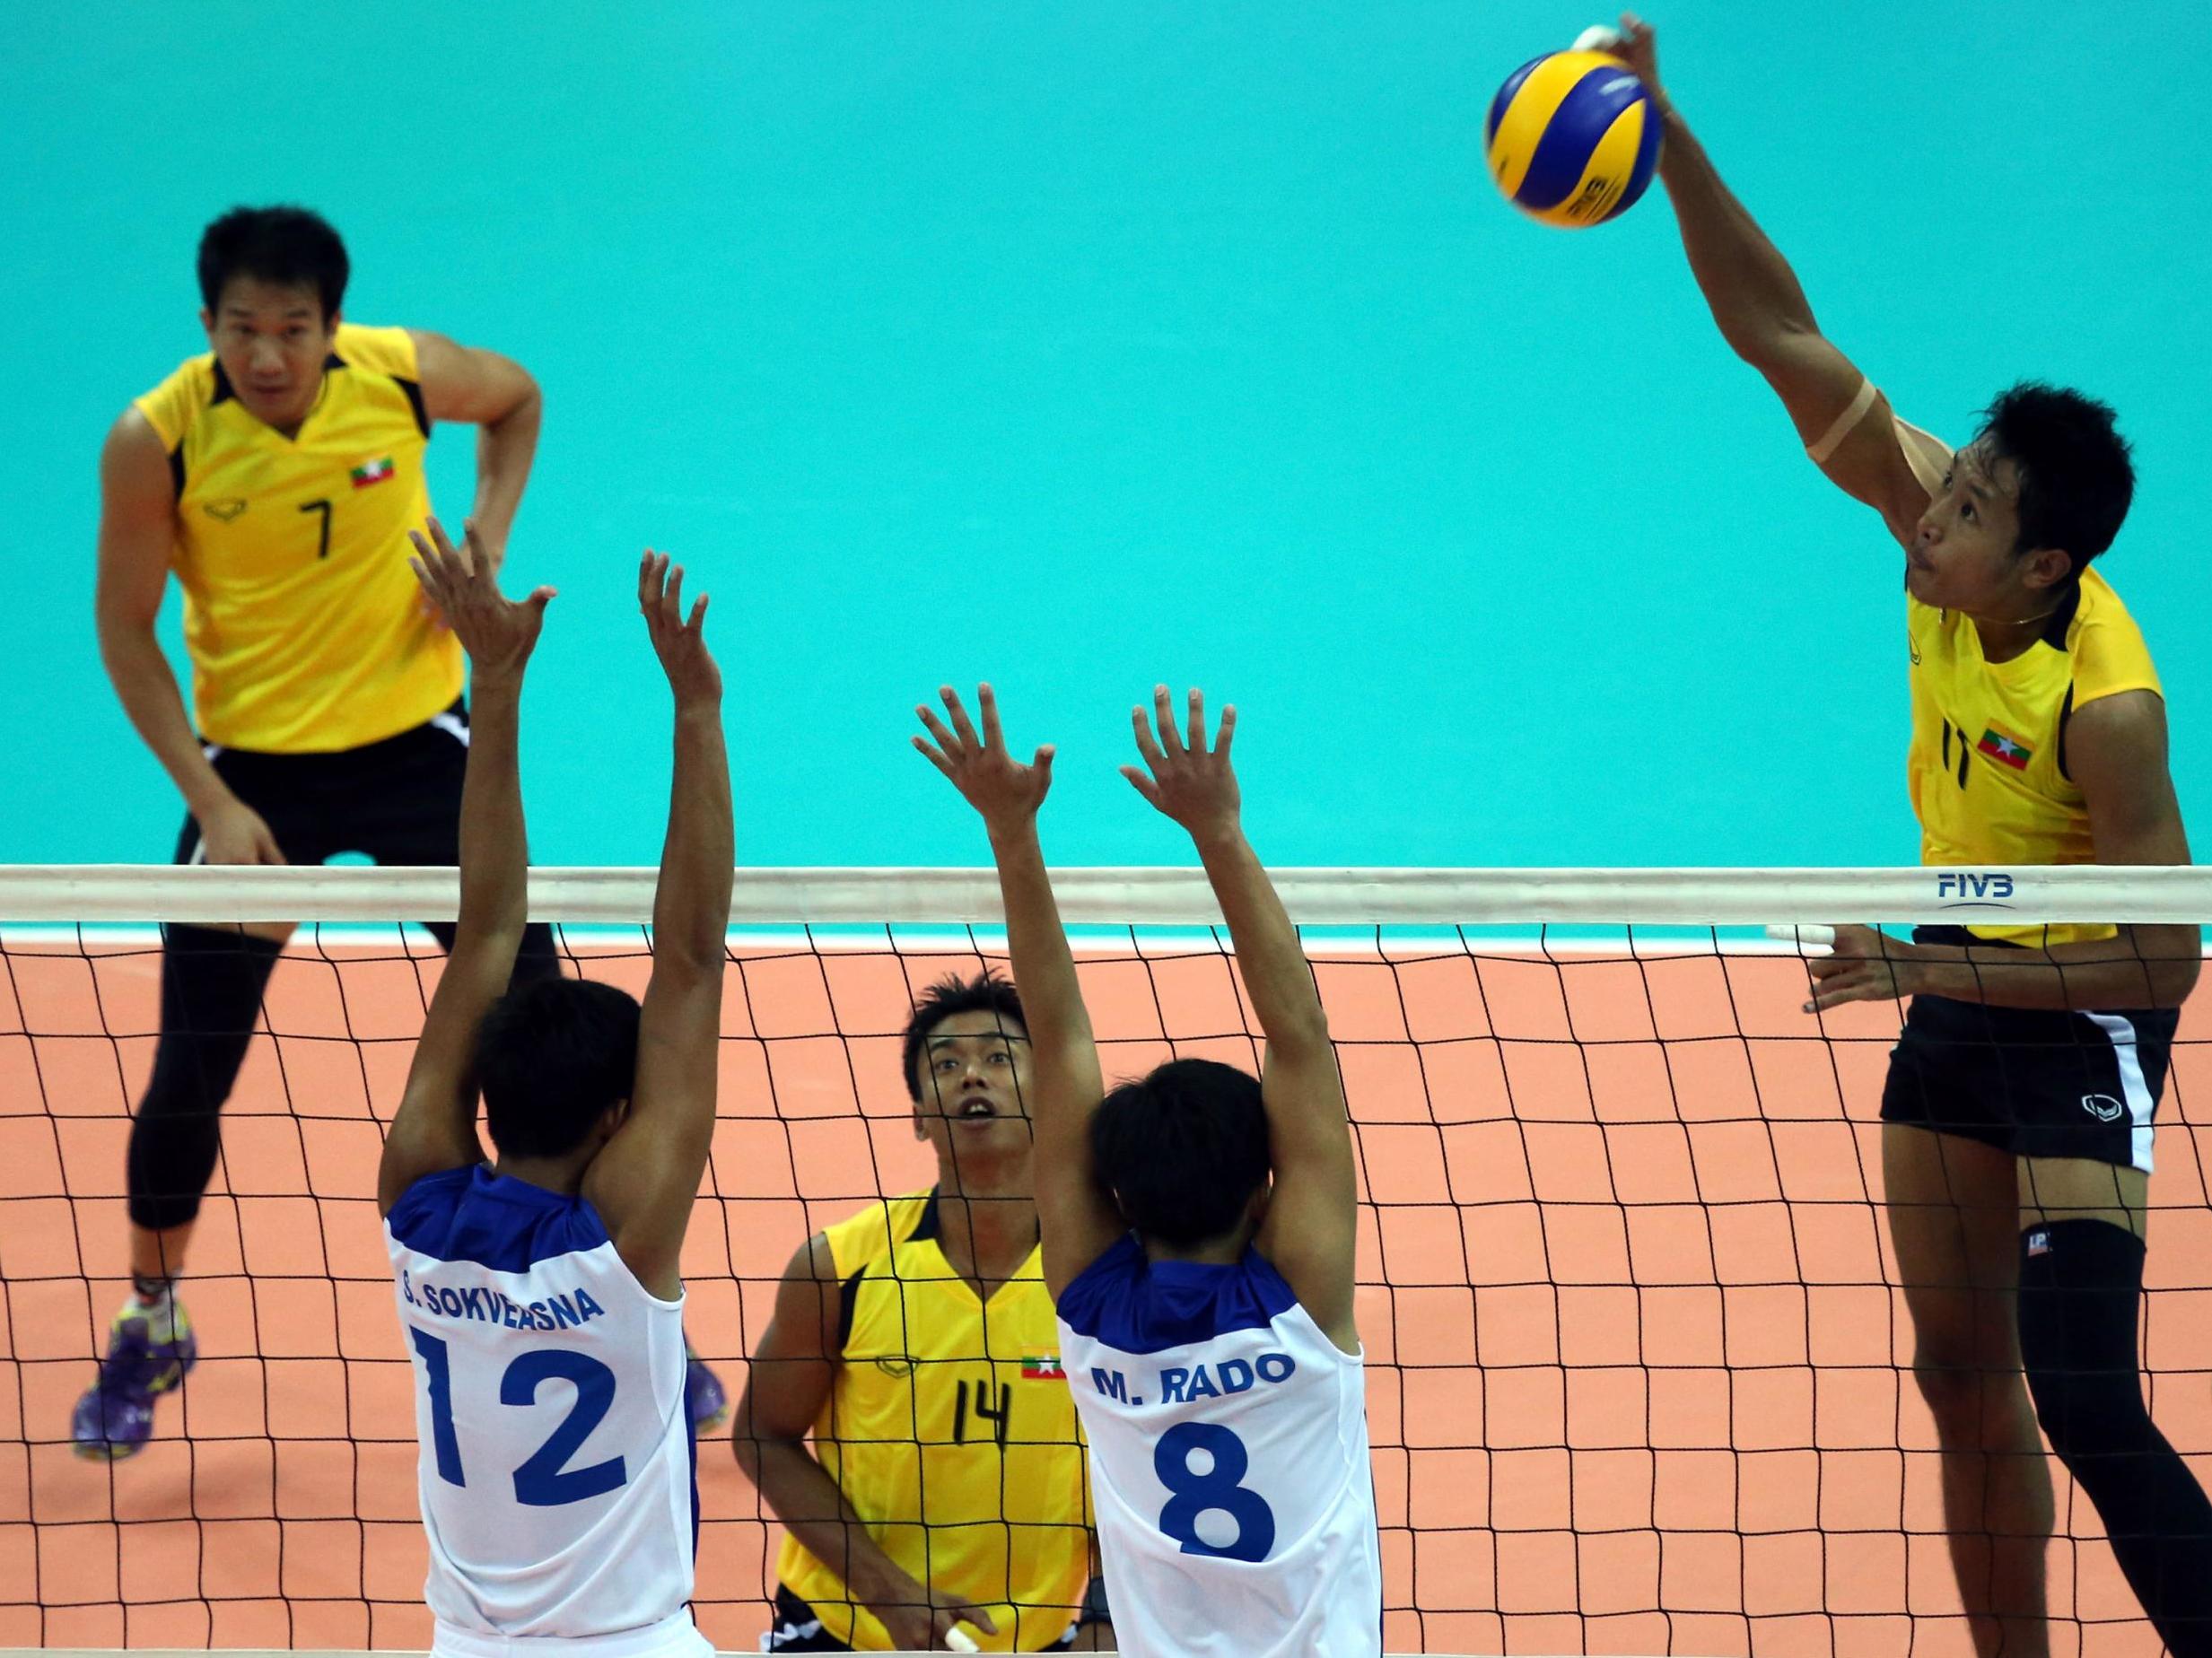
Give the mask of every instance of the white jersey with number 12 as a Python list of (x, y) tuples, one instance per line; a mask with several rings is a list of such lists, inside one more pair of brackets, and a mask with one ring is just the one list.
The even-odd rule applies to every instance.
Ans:
[(548, 1640), (602, 1658), (664, 1658), (712, 1653), (688, 1613), (696, 1523), (691, 1432), (686, 1409), (682, 1304), (652, 1296), (624, 1264), (593, 1205), (476, 1165), (423, 1177), (393, 1205), (385, 1228), (401, 1322), (416, 1374), (420, 1502), (431, 1555), (425, 1598), (437, 1623), (435, 1651), (457, 1658), (491, 1658)]

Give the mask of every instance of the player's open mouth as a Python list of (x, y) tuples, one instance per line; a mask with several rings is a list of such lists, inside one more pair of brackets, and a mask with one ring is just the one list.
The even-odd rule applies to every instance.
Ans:
[(956, 1116), (962, 1121), (994, 1121), (997, 1114), (994, 1107), (986, 1100), (972, 1100), (961, 1108)]

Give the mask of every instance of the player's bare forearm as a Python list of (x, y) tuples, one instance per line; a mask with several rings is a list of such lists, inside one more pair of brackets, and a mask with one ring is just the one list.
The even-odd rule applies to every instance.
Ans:
[(176, 676), (151, 626), (101, 620), (98, 630), (103, 663), (123, 707), (135, 729), (179, 790), (191, 813), (204, 822), (212, 811), (233, 799), (232, 792), (212, 767), (187, 715)]
[(2047, 950), (1897, 943), (1896, 980), (1900, 994), (1921, 993), (1998, 1007), (2085, 1011), (2179, 1007), (2194, 988), (2202, 966), (2202, 945), (2195, 926), (2122, 928), (2113, 939), (2057, 946)]
[(543, 399), (537, 384), (526, 376), (527, 392), (511, 410), (480, 426), (477, 444), (475, 517), (491, 545), (502, 557), (529, 476), (541, 428)]
[(679, 699), (676, 711), (671, 804), (654, 909), (656, 974), (673, 967), (716, 982), (722, 974), (733, 879), (734, 842), (730, 781), (718, 695)]
[(841, 1579), (856, 1601), (870, 1606), (927, 1601), (910, 1575), (890, 1559), (869, 1531), (860, 1514), (802, 1441), (766, 1437), (738, 1440), (739, 1462), (784, 1530)]
[(1672, 204), (1692, 272), (1725, 339), (1737, 354), (1757, 367), (1770, 358), (1777, 345), (1792, 336), (1817, 334), (1814, 314), (1793, 270), (1763, 231), (1721, 179), (1705, 151), (1675, 109), (1666, 105), (1660, 175)]
[(501, 957), (486, 969), (504, 983), (524, 929), (527, 911), (527, 837), (519, 767), (519, 737), (521, 675), (519, 671), (492, 675), (479, 672), (472, 683), (471, 736), (461, 801), (459, 836), (460, 895), (455, 948)]
[(1327, 1052), (1329, 1042), (1325, 1016), (1300, 940), (1271, 880), (1237, 822), (1232, 821), (1193, 834), (1193, 841), (1228, 923), (1239, 970), (1271, 1050), (1287, 1058), (1294, 1052)]
[(1087, 1096), (1093, 1104), (1102, 1092), (1092, 1030), (1081, 993), (1072, 955), (1043, 855), (1034, 816), (990, 825), (990, 837), (1006, 915), (1013, 975), (1019, 990), (1039, 1084), (1040, 1107), (1050, 1109)]

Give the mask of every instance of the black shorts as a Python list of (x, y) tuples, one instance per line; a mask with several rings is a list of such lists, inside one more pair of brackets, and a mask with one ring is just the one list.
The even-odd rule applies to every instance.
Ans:
[[(842, 1654), (855, 1650), (826, 1635), (813, 1607), (779, 1583), (774, 1604), (774, 1619), (762, 1645), (762, 1651), (770, 1654)], [(1109, 1618), (1101, 1584), (1094, 1578), (1080, 1618), (1059, 1640), (1040, 1651), (1064, 1652), (1071, 1650), (1079, 1628), (1085, 1624), (1106, 1621)]]
[[(468, 754), (468, 727), (464, 704), (459, 702), (424, 724), (358, 748), (323, 753), (278, 754), (208, 746), (208, 759), (226, 785), (266, 822), (289, 864), (319, 864), (342, 853), (363, 853), (380, 864), (411, 866), (458, 864), (459, 806)], [(187, 865), (203, 860), (200, 826), (188, 815), (178, 842), (175, 862)]]
[(1882, 1120), (1963, 1136), (2019, 1156), (2084, 1158), (2150, 1172), (2153, 1118), (2165, 1083), (2179, 1009), (2081, 1012), (2002, 1008), (1921, 994), (1911, 999), (1900, 1040), (1892, 1053), (1880, 1113)]

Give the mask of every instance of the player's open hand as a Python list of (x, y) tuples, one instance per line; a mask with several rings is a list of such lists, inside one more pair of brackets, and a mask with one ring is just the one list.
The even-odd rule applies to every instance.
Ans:
[(1803, 1009), (1814, 1014), (1851, 1001), (1893, 1000), (1909, 992), (1901, 979), (1900, 968), (1910, 957), (1912, 946), (1864, 925), (1836, 926), (1828, 956), (1809, 957), (1806, 964), (1813, 981), (1814, 994)]
[(546, 606), (556, 594), (551, 587), (538, 587), (520, 602), (508, 600), (498, 590), (495, 561), (482, 543), (474, 521), (465, 521), (463, 544), (457, 549), (435, 517), (427, 521), (428, 537), (421, 531), (409, 532), (416, 554), (408, 561), (426, 598), (447, 621), (470, 657), (477, 680), (520, 677), (540, 633)]
[(1626, 62), (1655, 99), (1664, 104), (1665, 97), (1659, 75), (1655, 28), (1631, 13), (1623, 13), (1616, 28), (1610, 30), (1595, 29), (1587, 31), (1578, 45), (1587, 42), (1589, 49), (1604, 51)]
[(1234, 705), (1224, 705), (1212, 747), (1208, 749), (1203, 694), (1194, 686), (1187, 694), (1187, 729), (1179, 732), (1168, 687), (1163, 684), (1155, 688), (1150, 721), (1142, 707), (1132, 708), (1132, 718), (1137, 746), (1147, 769), (1124, 765), (1121, 772), (1149, 803), (1185, 828), (1198, 842), (1237, 832), (1240, 810), (1240, 790), (1231, 765), (1230, 753), (1237, 717)]
[(992, 687), (984, 683), (977, 693), (982, 728), (980, 736), (955, 690), (949, 685), (940, 688), (947, 716), (941, 719), (925, 704), (915, 709), (930, 737), (914, 737), (914, 746), (951, 781), (994, 833), (1034, 819), (1050, 788), (1054, 749), (1050, 744), (1039, 746), (1027, 765), (1015, 760), (1006, 747)]
[(718, 703), (723, 689), (719, 668), (703, 639), (703, 627), (709, 603), (708, 595), (698, 595), (686, 619), (682, 604), (683, 567), (673, 565), (670, 556), (647, 549), (642, 557), (639, 573), (639, 601), (651, 642), (679, 707)]

